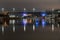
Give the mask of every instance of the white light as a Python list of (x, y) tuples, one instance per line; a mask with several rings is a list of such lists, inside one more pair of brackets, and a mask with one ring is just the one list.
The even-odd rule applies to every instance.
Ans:
[(9, 22), (10, 24), (14, 24), (15, 22), (15, 20), (10, 20)]
[(15, 25), (13, 25), (13, 32), (15, 32)]
[(13, 8), (13, 11), (15, 11), (15, 8)]
[(2, 11), (4, 11), (4, 8), (2, 8)]
[(15, 20), (13, 20), (13, 25), (15, 22)]
[(33, 25), (33, 31), (35, 31), (35, 25)]
[(4, 33), (4, 26), (2, 26), (2, 33)]
[(26, 9), (27, 8), (24, 8), (24, 12)]
[(9, 17), (15, 17), (15, 15), (9, 15)]
[(35, 8), (33, 8), (33, 11), (35, 11)]
[(24, 25), (24, 31), (26, 31), (26, 25)]
[(52, 33), (54, 30), (54, 25), (52, 23)]
[(24, 26), (27, 22), (27, 19), (23, 19)]
[(27, 14), (23, 14), (23, 16), (27, 16)]
[(12, 24), (13, 24), (13, 20), (10, 20), (9, 23)]
[(24, 27), (24, 31), (26, 31), (26, 29), (27, 19), (23, 19)]
[(59, 29), (59, 25), (58, 23), (58, 27)]

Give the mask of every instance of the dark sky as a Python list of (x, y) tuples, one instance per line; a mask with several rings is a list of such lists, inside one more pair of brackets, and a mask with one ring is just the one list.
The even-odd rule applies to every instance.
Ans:
[(57, 9), (60, 8), (60, 1), (58, 0), (0, 0), (0, 8), (4, 7), (4, 8), (8, 9), (9, 8), (13, 8), (14, 7), (19, 9), (19, 7), (22, 11), (23, 8), (27, 8), (29, 10), (35, 7), (37, 10), (42, 9), (50, 9), (48, 8), (52, 9), (51, 8)]

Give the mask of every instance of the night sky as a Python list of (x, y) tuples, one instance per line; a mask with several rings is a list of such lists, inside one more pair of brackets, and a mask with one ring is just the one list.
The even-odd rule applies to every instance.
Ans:
[(55, 9), (59, 9), (60, 7), (60, 0), (0, 0), (0, 8), (4, 7), (5, 9), (9, 9), (14, 7), (15, 8), (19, 8), (17, 9), (23, 10), (23, 8), (27, 8), (27, 10), (31, 10), (32, 8), (36, 8), (36, 10), (45, 9), (49, 9), (50, 7), (50, 9), (54, 8)]

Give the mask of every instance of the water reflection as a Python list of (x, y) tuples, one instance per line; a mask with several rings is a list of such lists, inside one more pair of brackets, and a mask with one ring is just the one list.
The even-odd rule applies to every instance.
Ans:
[(46, 23), (44, 19), (42, 19), (42, 27), (44, 28)]
[[(15, 14), (15, 18), (12, 17), (10, 21), (11, 21), (9, 25), (7, 28), (5, 28), (5, 30), (12, 30), (13, 32), (14, 30), (17, 31), (18, 30), (18, 31), (20, 30), (23, 29), (23, 30), (26, 30), (27, 28), (30, 29), (30, 28), (32, 29), (35, 30), (35, 26), (37, 30), (39, 27), (45, 28), (47, 25), (45, 17), (46, 17), (46, 13), (45, 12), (42, 12), (42, 15), (39, 16), (39, 14), (37, 15), (37, 13), (35, 14), (34, 15), (33, 14), (31, 15), (31, 14), (29, 14), (28, 13), (26, 14), (26, 13), (23, 13), (21, 17), (20, 16), (18, 16)], [(4, 23), (6, 25), (6, 22)], [(5, 20), (7, 20), (5, 19)], [(39, 12), (40, 13), (40, 12)], [(28, 14), (28, 15), (27, 14)], [(33, 15), (33, 16), (32, 16)], [(7, 24), (8, 24), (8, 23)], [(12, 24), (12, 25), (11, 24)], [(14, 26), (13, 26), (14, 25)]]
[(39, 26), (39, 19), (37, 17), (35, 20), (35, 25), (37, 29)]

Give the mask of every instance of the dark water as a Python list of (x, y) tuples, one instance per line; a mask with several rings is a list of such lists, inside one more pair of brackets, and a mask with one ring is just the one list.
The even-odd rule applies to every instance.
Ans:
[(3, 36), (0, 32), (0, 40), (60, 40), (60, 32), (5, 32)]
[(51, 27), (52, 26), (48, 25), (43, 28), (42, 26), (37, 27), (35, 31), (34, 32), (32, 27), (34, 26), (30, 25), (27, 25), (26, 27), (26, 31), (24, 33), (23, 25), (19, 25), (17, 24), (15, 25), (16, 29), (15, 33), (14, 31), (13, 33), (13, 25), (11, 24), (10, 23), (9, 27), (5, 27), (4, 35), (1, 31), (1, 25), (0, 28), (0, 40), (60, 40), (60, 30), (59, 32), (60, 28), (55, 27), (55, 31), (53, 32), (52, 32)]

